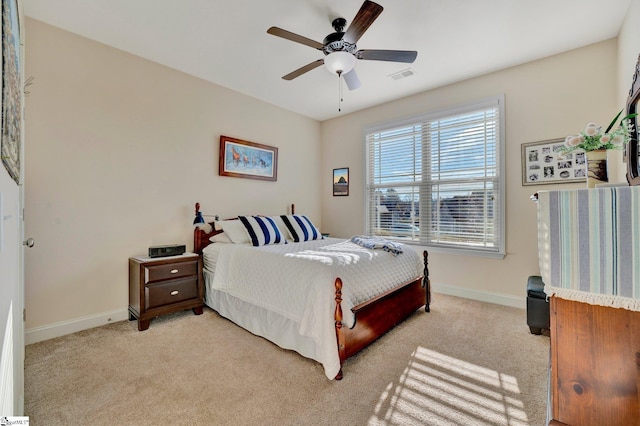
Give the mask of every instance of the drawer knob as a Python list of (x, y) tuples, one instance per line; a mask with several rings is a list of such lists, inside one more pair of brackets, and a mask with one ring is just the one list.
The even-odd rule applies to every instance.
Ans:
[(177, 290), (173, 290), (175, 291), (171, 291), (170, 294), (172, 296), (178, 295), (179, 291)]
[(172, 274), (174, 274), (178, 273), (179, 270), (177, 269), (173, 269), (169, 272)]

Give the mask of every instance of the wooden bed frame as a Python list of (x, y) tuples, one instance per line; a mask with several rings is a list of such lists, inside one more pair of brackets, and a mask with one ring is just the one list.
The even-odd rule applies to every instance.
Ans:
[[(425, 306), (425, 312), (430, 312), (431, 293), (428, 266), (428, 253), (426, 249), (423, 253), (424, 263), (424, 275), (413, 280), (402, 284), (370, 300), (360, 304), (351, 309), (355, 317), (355, 324), (352, 328), (344, 327), (342, 323), (343, 315), (341, 304), (342, 298), (342, 281), (339, 277), (335, 281), (335, 295), (336, 307), (334, 315), (337, 342), (341, 367), (346, 359), (354, 355), (388, 331), (404, 320), (421, 307)], [(210, 222), (212, 229), (209, 233), (197, 226), (194, 230), (194, 252), (202, 256), (202, 250), (211, 243), (209, 239), (213, 236), (222, 232), (222, 230), (216, 230), (214, 222)], [(334, 379), (339, 380), (343, 378), (342, 367)], [(199, 210), (199, 203), (196, 203), (196, 216)], [(294, 208), (292, 204), (292, 214), (294, 214)]]

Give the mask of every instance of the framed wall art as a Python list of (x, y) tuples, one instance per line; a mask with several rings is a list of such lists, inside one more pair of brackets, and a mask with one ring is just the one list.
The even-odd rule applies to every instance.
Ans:
[(219, 163), (219, 175), (224, 176), (275, 181), (277, 180), (277, 170), (278, 148), (253, 142), (246, 141), (225, 136), (220, 136)]
[(349, 196), (349, 168), (338, 168), (333, 170), (333, 196)]
[(2, 113), (0, 143), (0, 154), (4, 165), (11, 178), (20, 185), (21, 163), (20, 156), (21, 152), (22, 110), (22, 101), (20, 31), (17, 0), (2, 0)]
[(564, 138), (522, 144), (522, 185), (528, 185), (551, 184), (581, 182), (586, 181), (587, 169), (586, 155), (584, 151), (580, 150), (569, 153), (562, 153), (561, 148), (564, 144)]

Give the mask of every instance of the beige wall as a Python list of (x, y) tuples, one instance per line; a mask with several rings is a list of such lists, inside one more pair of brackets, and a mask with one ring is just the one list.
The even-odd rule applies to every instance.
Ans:
[[(192, 249), (192, 222), (195, 202), (199, 200), (205, 212), (226, 215), (258, 213), (272, 214), (285, 213), (290, 202), (321, 225), (320, 197), (314, 189), (320, 186), (320, 165), (312, 160), (320, 157), (320, 123), (162, 66), (33, 20), (27, 20), (26, 75), (36, 77), (26, 100), (26, 234), (35, 238), (37, 245), (26, 253), (25, 285), (27, 316), (26, 330), (111, 312), (121, 316), (128, 306), (128, 257), (146, 252), (150, 245), (180, 243)], [(279, 147), (278, 182), (269, 182), (218, 176), (218, 139), (221, 134)]]
[[(577, 132), (590, 121), (608, 124), (618, 109), (616, 78), (617, 43), (614, 39), (607, 41), (544, 59), (472, 79), (327, 121), (322, 124), (323, 155), (322, 206), (323, 230), (337, 236), (347, 237), (363, 231), (363, 128), (369, 125), (440, 109), (502, 93), (505, 97), (506, 137), (506, 258), (499, 260), (480, 257), (430, 253), (430, 270), (433, 284), (442, 291), (471, 296), (496, 295), (495, 301), (522, 305), (527, 275), (538, 274), (536, 206), (528, 197), (537, 190), (582, 187), (578, 184), (523, 186), (521, 182), (521, 143), (562, 137)], [(351, 183), (349, 197), (333, 197), (330, 187), (332, 168), (349, 166)]]

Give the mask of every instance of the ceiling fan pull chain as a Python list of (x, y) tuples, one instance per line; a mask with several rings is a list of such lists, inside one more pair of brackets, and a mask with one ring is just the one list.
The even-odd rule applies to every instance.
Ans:
[(338, 79), (338, 84), (339, 88), (338, 92), (339, 96), (339, 104), (338, 111), (341, 112), (341, 104), (343, 100), (343, 94), (342, 79), (341, 77), (342, 73), (341, 71), (337, 71)]

